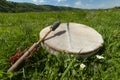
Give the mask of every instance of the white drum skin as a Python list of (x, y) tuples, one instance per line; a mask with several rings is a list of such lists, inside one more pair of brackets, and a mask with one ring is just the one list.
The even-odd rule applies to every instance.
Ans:
[[(56, 54), (60, 52), (60, 51), (64, 51), (68, 53), (71, 53), (77, 55), (90, 55), (94, 53), (99, 50), (102, 46), (104, 41), (103, 40), (102, 36), (95, 30), (92, 28), (82, 24), (74, 23), (61, 23), (59, 27), (54, 31), (53, 31), (45, 38), (44, 43), (42, 41), (42, 46), (44, 46), (48, 51), (49, 52), (53, 54)], [(49, 25), (48, 27), (44, 28), (40, 33), (40, 38), (41, 38), (49, 31), (50, 27)]]

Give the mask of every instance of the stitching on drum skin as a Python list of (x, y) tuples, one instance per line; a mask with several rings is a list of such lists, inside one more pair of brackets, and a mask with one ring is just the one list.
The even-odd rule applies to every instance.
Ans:
[(71, 49), (72, 48), (71, 41), (71, 37), (70, 33), (69, 22), (66, 24), (67, 26), (66, 30), (67, 32), (68, 44), (68, 49)]

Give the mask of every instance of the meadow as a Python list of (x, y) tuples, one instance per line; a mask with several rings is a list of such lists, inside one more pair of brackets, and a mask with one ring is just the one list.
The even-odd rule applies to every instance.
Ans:
[[(38, 12), (18, 13), (0, 13), (0, 79), (3, 80), (120, 80), (120, 10), (104, 10), (90, 11), (84, 10), (86, 11), (68, 11), (48, 12)], [(7, 73), (7, 71), (11, 65), (10, 66), (9, 59), (10, 57), (15, 54), (17, 50), (23, 50), (30, 47), (34, 42), (38, 41), (39, 37), (39, 32), (45, 27), (52, 24), (59, 19), (62, 23), (67, 22), (72, 22), (84, 24), (89, 26), (93, 28), (99, 32), (103, 37), (104, 41), (103, 47), (94, 55), (88, 58), (86, 58), (78, 60), (74, 57), (70, 55), (63, 52), (60, 54), (56, 56), (53, 55), (48, 52), (40, 46), (39, 47), (39, 51), (35, 52), (31, 58), (30, 57), (29, 62), (24, 63), (24, 65), (19, 71), (12, 73)], [(96, 54), (101, 55), (105, 58), (104, 59), (100, 59), (96, 58)], [(83, 69), (80, 68), (80, 64), (84, 63), (87, 66)], [(65, 55), (63, 59), (63, 54)]]

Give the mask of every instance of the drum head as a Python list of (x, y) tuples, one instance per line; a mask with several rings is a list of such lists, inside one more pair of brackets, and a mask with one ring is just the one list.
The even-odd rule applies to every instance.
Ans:
[[(78, 54), (86, 54), (97, 51), (102, 45), (103, 44), (103, 40), (101, 35), (95, 30), (92, 28), (82, 24), (72, 23), (63, 23), (54, 31), (53, 31), (45, 38), (44, 43), (42, 41), (42, 45), (45, 47), (51, 52), (52, 49), (52, 53), (56, 54), (56, 50), (57, 52), (64, 51), (69, 53)], [(50, 30), (50, 26), (49, 26), (45, 28), (40, 32), (40, 38), (41, 38)]]

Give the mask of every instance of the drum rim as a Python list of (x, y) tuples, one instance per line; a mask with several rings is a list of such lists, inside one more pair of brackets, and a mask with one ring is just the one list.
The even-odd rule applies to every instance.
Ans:
[[(104, 42), (103, 38), (101, 34), (91, 27), (83, 24), (71, 22), (69, 22), (69, 23), (82, 25), (94, 30), (99, 34), (100, 34), (102, 40), (101, 44), (94, 49), (94, 50), (83, 52), (72, 52), (65, 50), (58, 49), (52, 46), (45, 42), (41, 42), (42, 44), (46, 44), (43, 46), (47, 47), (46, 46), (53, 50), (54, 51), (60, 52), (63, 51), (66, 53), (72, 54), (75, 55), (86, 55), (97, 51), (102, 47)], [(67, 23), (63, 23), (61, 24), (65, 24)], [(48, 26), (45, 28), (49, 27), (51, 26)], [(44, 27), (43, 31), (45, 29)], [(40, 33), (41, 33), (41, 32), (40, 31)]]

